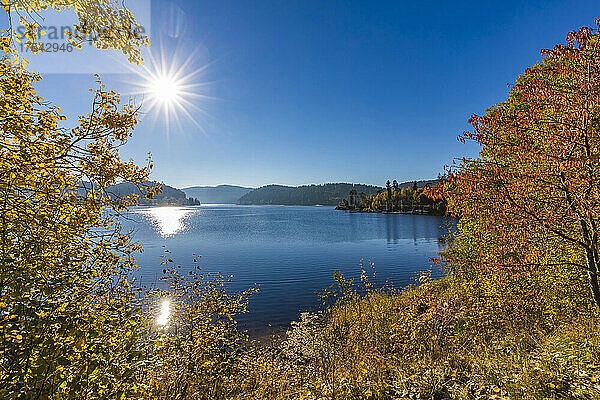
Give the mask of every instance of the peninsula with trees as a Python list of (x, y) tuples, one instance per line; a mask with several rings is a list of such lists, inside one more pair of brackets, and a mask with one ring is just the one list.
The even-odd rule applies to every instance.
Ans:
[(359, 192), (353, 188), (349, 191), (347, 198), (342, 199), (336, 210), (346, 210), (352, 212), (404, 213), (411, 214), (444, 215), (446, 212), (446, 201), (442, 199), (433, 199), (426, 195), (426, 189), (437, 184), (445, 181), (445, 176), (439, 175), (437, 180), (427, 180), (399, 183), (395, 179), (391, 182), (387, 179), (386, 186), (374, 194), (368, 194), (364, 192)]

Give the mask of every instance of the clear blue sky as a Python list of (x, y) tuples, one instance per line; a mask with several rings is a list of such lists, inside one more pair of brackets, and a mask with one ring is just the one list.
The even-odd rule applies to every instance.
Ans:
[[(176, 50), (179, 60), (196, 50), (189, 72), (211, 63), (195, 80), (209, 83), (201, 92), (215, 99), (195, 102), (207, 115), (192, 111), (201, 127), (185, 119), (168, 133), (162, 121), (148, 114), (123, 152), (139, 161), (150, 150), (156, 165), (152, 177), (177, 187), (226, 183), (253, 186), (276, 183), (293, 185), (330, 182), (351, 182), (383, 185), (388, 178), (400, 181), (433, 178), (456, 156), (477, 154), (475, 146), (458, 143), (455, 137), (467, 128), (467, 118), (506, 98), (507, 88), (524, 69), (540, 60), (539, 50), (563, 41), (567, 31), (583, 25), (591, 26), (600, 13), (599, 1), (381, 1), (197, 1), (152, 1), (152, 49), (157, 52), (161, 46), (171, 59)], [(48, 74), (39, 86), (41, 93), (73, 113), (87, 111), (92, 78), (84, 74)], [(127, 92), (123, 75), (106, 75), (108, 85)]]

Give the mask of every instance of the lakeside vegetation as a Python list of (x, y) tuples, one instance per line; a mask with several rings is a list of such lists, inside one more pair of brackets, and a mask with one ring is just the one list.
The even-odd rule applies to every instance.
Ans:
[[(424, 192), (433, 199), (447, 201), (449, 213), (460, 218), (459, 229), (437, 263), (449, 274), (433, 282), (425, 272), (416, 286), (402, 290), (374, 287), (370, 282), (371, 265), (362, 265), (364, 271), (360, 285), (335, 274), (336, 285), (324, 293), (325, 311), (303, 315), (286, 336), (266, 347), (254, 346), (236, 326), (234, 317), (246, 309), (247, 299), (256, 289), (231, 295), (226, 289), (228, 277), (206, 275), (196, 266), (176, 267), (168, 251), (161, 261), (165, 290), (141, 288), (132, 278), (140, 246), (120, 231), (114, 216), (137, 202), (135, 197), (107, 196), (106, 189), (122, 181), (144, 186), (152, 164), (140, 167), (120, 158), (118, 149), (127, 141), (137, 123), (138, 109), (132, 104), (122, 105), (120, 97), (97, 80), (91, 111), (67, 130), (62, 110), (36, 94), (34, 84), (42, 79), (15, 59), (13, 43), (7, 34), (0, 39), (3, 51), (0, 61), (0, 263), (0, 397), (7, 399), (431, 399), (600, 399), (599, 258), (600, 177), (600, 58), (598, 25), (569, 34), (567, 43), (545, 53), (544, 60), (519, 77), (506, 101), (471, 119), (475, 131), (464, 136), (483, 145), (478, 159), (464, 160), (443, 183)], [(143, 42), (130, 15), (111, 3), (100, 3), (99, 21), (114, 28), (116, 38), (100, 36), (98, 46), (125, 50), (134, 61), (140, 57), (136, 49)], [(84, 177), (93, 185), (84, 196), (76, 189)], [(155, 318), (162, 308), (170, 312), (168, 321)], [(70, 1), (49, 1), (59, 9)]]
[(424, 181), (400, 184), (395, 179), (391, 184), (388, 179), (385, 189), (379, 190), (378, 194), (368, 195), (363, 192), (358, 193), (355, 189), (349, 190), (348, 199), (344, 198), (336, 208), (336, 210), (345, 210), (355, 212), (371, 212), (404, 213), (438, 215), (444, 215), (446, 212), (446, 201), (443, 199), (436, 199), (432, 198), (426, 194), (426, 189), (433, 184), (441, 184), (447, 178), (440, 176), (437, 181)]

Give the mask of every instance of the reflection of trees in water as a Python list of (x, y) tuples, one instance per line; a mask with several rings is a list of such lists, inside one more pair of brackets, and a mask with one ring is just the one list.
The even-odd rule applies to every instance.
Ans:
[(434, 216), (412, 215), (399, 215), (383, 214), (386, 238), (389, 244), (397, 244), (400, 239), (412, 239), (415, 244), (420, 240), (437, 240), (442, 236), (447, 235), (452, 226), (456, 226), (456, 222), (447, 221)]
[(413, 240), (413, 241), (416, 245), (417, 241), (417, 233), (416, 222), (416, 218), (413, 214), (411, 217), (412, 224)]
[(389, 244), (397, 244), (399, 239), (398, 230), (398, 218), (393, 215), (385, 215), (386, 235), (388, 245)]
[(363, 232), (360, 230), (362, 229), (361, 224), (358, 219), (362, 217), (360, 214), (350, 213), (349, 212), (350, 219), (349, 217), (350, 230), (349, 228), (350, 236), (349, 238), (351, 242), (352, 241), (360, 240), (362, 237)]

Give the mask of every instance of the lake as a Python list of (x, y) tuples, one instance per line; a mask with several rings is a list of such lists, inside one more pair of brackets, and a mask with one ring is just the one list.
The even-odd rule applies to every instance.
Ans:
[[(396, 287), (402, 287), (415, 282), (419, 271), (430, 269), (429, 259), (444, 247), (439, 240), (454, 224), (452, 219), (436, 216), (338, 212), (332, 207), (205, 205), (192, 207), (138, 207), (131, 210), (122, 220), (123, 228), (133, 230), (133, 239), (143, 243), (144, 252), (137, 257), (140, 265), (139, 278), (144, 285), (158, 285), (162, 273), (161, 258), (165, 248), (172, 252), (171, 256), (177, 264), (193, 266), (194, 254), (201, 255), (201, 270), (235, 276), (230, 286), (236, 290), (245, 290), (257, 282), (261, 291), (250, 299), (248, 313), (239, 318), (240, 325), (256, 337), (274, 329), (285, 328), (293, 320), (297, 320), (301, 311), (315, 310), (319, 305), (319, 298), (315, 293), (333, 283), (332, 272), (338, 270), (348, 277), (361, 277), (361, 260), (367, 265), (373, 261), (378, 285), (388, 281)], [(438, 276), (442, 273), (435, 269), (433, 275)]]

